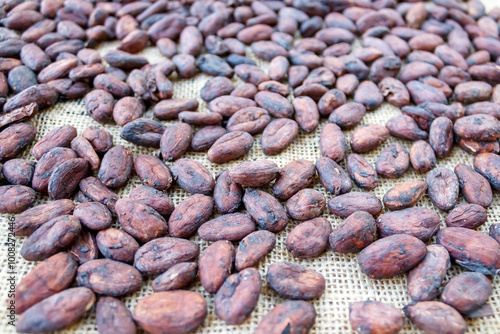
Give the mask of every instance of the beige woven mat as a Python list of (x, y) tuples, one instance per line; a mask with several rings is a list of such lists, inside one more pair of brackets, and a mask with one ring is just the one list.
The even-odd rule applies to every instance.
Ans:
[[(350, 303), (369, 299), (383, 301), (400, 309), (411, 302), (406, 292), (406, 276), (398, 276), (391, 279), (373, 280), (362, 274), (358, 267), (356, 255), (335, 254), (331, 249), (317, 258), (306, 260), (295, 259), (286, 249), (286, 236), (299, 222), (290, 220), (288, 228), (277, 235), (277, 244), (272, 253), (263, 259), (258, 268), (263, 279), (263, 286), (258, 305), (247, 321), (239, 326), (228, 326), (216, 317), (213, 306), (214, 296), (207, 293), (197, 280), (189, 289), (203, 294), (208, 301), (209, 313), (204, 323), (194, 333), (253, 333), (262, 317), (276, 305), (284, 300), (265, 284), (265, 275), (267, 267), (274, 262), (284, 260), (304, 265), (320, 272), (326, 278), (326, 291), (319, 299), (312, 301), (318, 314), (316, 322), (310, 333), (320, 334), (353, 333), (348, 321), (348, 310)], [(320, 156), (318, 147), (320, 128), (326, 123), (324, 119), (317, 130), (312, 133), (301, 133), (296, 141), (286, 150), (278, 156), (268, 157), (261, 152), (260, 135), (256, 136), (254, 145), (248, 155), (239, 160), (221, 165), (216, 165), (208, 161), (205, 153), (188, 152), (185, 156), (199, 161), (215, 175), (220, 171), (242, 161), (257, 159), (271, 159), (281, 167), (298, 158), (314, 161)], [(49, 131), (64, 124), (70, 124), (76, 127), (80, 135), (87, 126), (100, 125), (86, 115), (83, 101), (61, 102), (52, 108), (44, 111), (30, 121), (38, 130), (37, 140)], [(5, 303), (9, 287), (7, 280), (10, 276), (7, 272), (7, 239), (9, 215), (0, 215), (1, 230), (0, 253), (0, 294), (2, 301), (0, 308), (0, 333), (15, 333), (14, 328), (8, 324), (7, 312)], [(488, 302), (493, 306), (496, 316), (468, 321), (468, 333), (500, 333), (500, 277), (494, 279), (494, 291)], [(199, 75), (191, 80), (174, 81), (174, 98), (199, 97), (200, 90), (211, 77), (204, 75)], [(391, 117), (401, 113), (398, 109), (385, 103), (378, 110), (366, 114), (360, 124), (383, 124)], [(373, 192), (380, 200), (389, 188), (403, 181), (424, 180), (426, 175), (418, 174), (411, 168), (401, 179), (391, 180), (380, 177), (379, 185)], [(472, 157), (455, 146), (450, 156), (445, 159), (439, 159), (437, 167), (447, 167), (452, 169), (459, 163), (472, 164)], [(34, 267), (35, 263), (26, 261), (18, 254), (24, 238), (17, 238), (16, 253), (16, 283)], [(85, 319), (62, 333), (97, 333), (93, 309)], [(153, 150), (135, 146), (121, 139), (119, 135), (121, 128), (115, 124), (103, 126), (113, 134), (115, 144), (120, 144), (131, 148), (135, 156), (153, 152)], [(500, 222), (500, 196), (495, 193), (493, 205), (488, 210), (488, 222), (478, 230), (486, 234), (490, 224)], [(146, 280), (140, 291), (122, 299), (131, 311), (141, 297), (152, 293), (151, 285), (152, 279)], [(391, 138), (375, 151), (364, 155), (373, 166), (378, 155), (383, 148), (396, 141), (400, 142), (409, 150), (412, 142)], [(189, 195), (178, 186), (174, 186), (167, 192), (176, 205)], [(132, 189), (141, 183), (134, 174), (126, 187), (118, 191), (118, 196), (127, 197)], [(155, 48), (151, 47), (142, 52), (152, 64), (164, 59)], [(443, 228), (446, 215), (435, 208), (426, 195), (416, 205), (431, 208), (441, 216)], [(330, 214), (326, 211), (323, 216), (329, 219), (334, 229), (342, 220)], [(420, 333), (416, 328), (407, 321), (402, 333)], [(447, 280), (463, 270), (455, 265), (448, 272)], [(316, 180), (314, 188), (324, 193), (328, 200), (332, 197)], [(118, 45), (114, 42), (101, 46), (102, 54)], [(268, 64), (257, 59), (249, 51), (248, 56), (257, 61), (258, 65), (267, 70)], [(199, 243), (202, 251), (210, 244), (194, 236), (192, 239)], [(201, 112), (208, 112), (206, 103), (199, 98)], [(488, 8), (496, 3), (500, 5), (500, 0), (486, 0)], [(27, 149), (22, 157), (33, 160)], [(234, 81), (236, 85), (241, 85), (241, 81), (235, 77)], [(349, 139), (351, 131), (347, 131), (345, 136)], [(145, 117), (153, 117), (150, 110)], [(459, 201), (463, 204), (464, 198), (460, 197)], [(163, 122), (167, 126), (173, 122)], [(47, 200), (40, 197), (40, 202)]]

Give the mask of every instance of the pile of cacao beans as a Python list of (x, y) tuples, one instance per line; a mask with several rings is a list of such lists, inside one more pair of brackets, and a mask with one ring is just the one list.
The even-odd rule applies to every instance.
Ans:
[[(492, 281), (500, 271), (500, 224), (489, 223), (489, 235), (476, 230), (486, 224), (495, 191), (500, 191), (500, 6), (487, 12), (481, 0), (432, 0), (253, 0), (158, 1), (6, 0), (0, 3), (0, 181), (0, 214), (16, 214), (12, 231), (22, 243), (20, 254), (27, 261), (40, 261), (19, 283), (9, 305), (15, 305), (18, 333), (50, 332), (69, 328), (94, 311), (98, 333), (136, 333), (139, 327), (147, 333), (186, 333), (201, 327), (209, 311), (205, 296), (189, 289), (198, 278), (207, 294), (214, 295), (215, 315), (230, 326), (244, 324), (256, 307), (264, 284), (286, 301), (276, 305), (259, 323), (254, 333), (306, 334), (315, 324), (314, 300), (323, 297), (327, 282), (321, 273), (310, 266), (283, 261), (268, 265), (264, 281), (257, 269), (291, 221), (296, 225), (286, 236), (286, 250), (296, 259), (311, 259), (326, 253), (356, 253), (360, 271), (375, 280), (407, 274), (407, 293), (413, 302), (402, 310), (380, 301), (363, 300), (352, 303), (349, 309), (351, 328), (360, 333), (398, 333), (406, 319), (425, 333), (466, 333), (467, 319), (494, 317), (495, 310), (487, 301), (494, 291)], [(39, 137), (32, 120), (54, 111), (50, 107), (63, 100), (81, 100), (94, 123), (79, 135), (74, 123), (59, 126)], [(300, 135), (314, 132), (320, 127), (317, 160), (296, 159), (282, 166), (265, 159), (243, 161), (258, 137), (263, 155), (274, 156), (286, 151)], [(195, 79), (201, 73), (211, 77), (196, 96), (175, 98), (174, 83)], [(384, 124), (360, 124), (367, 113), (376, 113), (384, 101), (402, 111)], [(474, 155), (473, 167), (459, 162), (454, 170), (438, 166), (439, 159), (446, 159), (454, 148)], [(122, 140), (157, 152), (135, 156), (129, 147), (114, 144), (112, 135), (102, 125), (120, 126)], [(137, 292), (151, 277), (153, 293), (141, 298), (131, 311), (119, 298)], [(207, 164), (230, 164), (215, 177), (206, 166), (189, 157), (189, 151), (206, 152)], [(381, 178), (402, 179), (380, 199), (372, 193)], [(374, 166), (363, 155), (379, 149), (390, 136), (401, 139), (382, 148)], [(191, 194), (176, 205), (168, 194), (174, 185)], [(154, 65), (139, 52), (155, 47), (164, 58)], [(136, 174), (141, 183), (122, 199), (117, 194)], [(403, 180), (410, 166), (421, 175), (422, 181)], [(323, 216), (326, 210), (344, 221), (335, 227)], [(101, 45), (119, 39), (116, 50), (101, 52)], [(415, 206), (426, 195), (436, 208)], [(464, 272), (449, 278), (451, 264), (461, 267)], [(199, 239), (210, 244), (200, 254)], [(330, 196), (313, 189), (318, 182)], [(436, 211), (446, 212), (444, 225)], [(267, 71), (257, 64), (269, 61)], [(467, 203), (458, 205), (460, 193)]]

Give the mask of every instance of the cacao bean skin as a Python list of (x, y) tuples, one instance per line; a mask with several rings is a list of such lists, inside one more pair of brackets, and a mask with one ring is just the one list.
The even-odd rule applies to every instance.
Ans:
[(200, 193), (206, 195), (208, 195), (212, 193), (215, 186), (215, 180), (209, 171), (200, 163), (192, 159), (182, 158), (175, 162), (171, 170), (173, 177), (179, 186), (191, 194)]
[(16, 325), (16, 330), (19, 332), (29, 333), (44, 332), (50, 332), (65, 329), (70, 327), (78, 321), (93, 305), (95, 301), (95, 295), (89, 288), (73, 288), (65, 290), (49, 297), (25, 311), (20, 317)]
[(373, 150), (379, 146), (384, 141), (389, 137), (389, 130), (385, 127), (380, 125), (374, 124), (370, 124), (357, 127), (354, 131), (351, 136), (350, 142), (351, 148), (354, 152), (361, 153), (365, 153)]
[(293, 334), (308, 333), (310, 329), (314, 324), (316, 317), (316, 312), (313, 305), (304, 301), (288, 301), (278, 305), (274, 308), (265, 316), (261, 320), (254, 334), (265, 334), (274, 331), (278, 333), (288, 332), (288, 333)]
[(152, 187), (158, 190), (163, 191), (169, 189), (171, 185), (173, 180), (170, 171), (166, 165), (159, 159), (155, 157), (148, 155), (141, 155), (136, 158), (134, 162), (134, 168), (142, 183), (147, 186)]
[(409, 155), (411, 164), (416, 171), (420, 173), (426, 173), (434, 169), (437, 162), (435, 153), (431, 146), (426, 141), (422, 140), (418, 140), (413, 143)]
[(325, 289), (325, 281), (323, 276), (315, 270), (306, 268), (304, 266), (287, 262), (276, 262), (269, 266), (266, 276), (266, 280), (270, 287), (278, 293), (281, 297), (295, 300), (299, 299), (306, 300), (317, 298), (323, 294)]
[(16, 306), (16, 313), (21, 314), (31, 307), (44, 299), (69, 287), (74, 278), (78, 264), (73, 256), (67, 253), (58, 253), (45, 260), (32, 269), (27, 275), (22, 278), (16, 288), (16, 296), (15, 300)]
[(382, 204), (378, 198), (374, 195), (369, 193), (361, 192), (351, 192), (346, 194), (340, 195), (333, 198), (328, 201), (328, 207), (331, 213), (332, 213), (343, 218), (345, 218), (349, 216), (353, 213), (357, 211), (365, 211), (369, 213), (373, 216), (377, 215), (381, 212), (382, 208)]
[(492, 224), (490, 227), (489, 231), (489, 235), (497, 241), (499, 241), (500, 239), (500, 225), (498, 224)]
[(242, 239), (255, 230), (255, 224), (250, 216), (242, 213), (235, 213), (231, 214), (223, 215), (206, 222), (202, 224), (198, 230), (198, 234), (201, 239), (209, 241), (218, 241), (220, 240), (237, 241)]
[(109, 229), (102, 230), (97, 233), (96, 240), (99, 250), (103, 256), (112, 260), (132, 264), (134, 259), (134, 256), (140, 246), (134, 238), (125, 232), (114, 228), (107, 228)]
[(174, 334), (186, 333), (193, 330), (202, 324), (207, 315), (207, 303), (204, 297), (200, 294), (196, 292), (179, 290), (175, 291), (160, 292), (149, 295), (140, 300), (134, 309), (133, 314), (133, 318), (138, 325), (146, 331), (155, 334), (165, 333), (166, 332)]
[(298, 124), (294, 121), (286, 118), (279, 118), (272, 121), (268, 125), (264, 130), (261, 139), (262, 150), (265, 155), (276, 155), (280, 153), (286, 149), (297, 138), (298, 134), (299, 128)]
[(11, 185), (7, 186), (0, 186), (0, 213), (20, 213), (27, 209), (31, 207), (35, 201), (35, 191), (28, 187), (20, 185)]
[(320, 150), (322, 156), (327, 157), (337, 162), (341, 162), (346, 157), (347, 153), (347, 143), (343, 133), (339, 126), (335, 124), (331, 123), (327, 123), (322, 127), (320, 135), (320, 140), (319, 144)]
[(273, 186), (273, 193), (275, 197), (282, 201), (289, 199), (299, 191), (309, 186), (314, 180), (316, 173), (315, 166), (311, 161), (300, 159), (291, 162), (281, 169), (280, 173)]
[(440, 209), (444, 211), (448, 211), (452, 209), (457, 201), (459, 192), (459, 180), (454, 172), (447, 168), (436, 168), (428, 173), (425, 180), (428, 188), (428, 194), (432, 202)]
[(247, 188), (243, 197), (245, 208), (252, 218), (258, 223), (260, 227), (275, 233), (279, 232), (287, 227), (288, 219), (285, 210), (279, 202), (272, 195), (260, 190), (251, 188)]
[(225, 170), (217, 177), (213, 195), (215, 206), (218, 211), (223, 214), (233, 213), (240, 207), (243, 194), (243, 190), (241, 186), (235, 182), (230, 179), (228, 170)]
[(427, 241), (440, 229), (440, 220), (438, 215), (430, 209), (416, 207), (418, 208), (411, 208), (390, 212), (380, 215), (377, 219), (377, 227), (379, 234), (383, 237), (400, 234), (407, 234), (417, 238), (423, 241)]
[(358, 332), (394, 334), (398, 333), (404, 327), (404, 318), (400, 311), (391, 305), (376, 301), (367, 301), (363, 302), (359, 302), (351, 303), (349, 307), (349, 316), (351, 327)]
[(492, 202), (492, 192), (491, 187), (488, 181), (480, 174), (476, 172), (470, 167), (466, 165), (459, 163), (455, 168), (455, 173), (458, 179), (461, 191), (465, 198), (469, 203), (476, 204), (486, 207), (490, 206)]
[(255, 187), (253, 188), (261, 187), (270, 183), (278, 176), (280, 169), (275, 163), (269, 160), (257, 160), (253, 161), (249, 161), (238, 164), (232, 167), (229, 171), (229, 176), (231, 180), (245, 187)]
[(78, 187), (79, 182), (88, 174), (89, 165), (87, 161), (78, 157), (77, 159), (72, 159), (64, 162), (54, 169), (49, 179), (47, 191), (51, 199), (57, 199), (69, 198), (75, 191)]
[(460, 313), (450, 306), (440, 302), (434, 301), (424, 301), (412, 305), (408, 305), (403, 308), (405, 314), (416, 327), (430, 334), (445, 333), (451, 333), (462, 334), (466, 332), (467, 326), (465, 321), (460, 314)]
[(43, 260), (69, 247), (74, 242), (81, 231), (81, 226), (79, 221), (76, 217), (69, 215), (63, 215), (52, 219), (39, 228), (25, 240), (21, 249), (21, 254), (23, 258), (29, 261), (36, 261)]
[(218, 139), (215, 142), (210, 148), (207, 153), (207, 157), (209, 161), (219, 164), (227, 162), (241, 157), (248, 153), (252, 146), (253, 146), (254, 140), (252, 136), (249, 133), (240, 131), (233, 131), (235, 132), (230, 132), (222, 136)]
[(36, 128), (32, 125), (27, 123), (18, 123), (9, 126), (0, 132), (0, 161), (4, 162), (7, 160), (15, 158), (19, 154), (24, 151), (24, 149), (32, 143), (35, 138), (37, 132)]
[(213, 208), (213, 202), (212, 198), (201, 194), (194, 194), (184, 200), (175, 208), (170, 217), (168, 223), (169, 235), (175, 237), (182, 238), (186, 238), (194, 234), (202, 224), (206, 222), (212, 214)]
[(137, 291), (142, 284), (142, 277), (139, 271), (130, 265), (108, 259), (98, 259), (81, 264), (77, 271), (76, 280), (79, 286), (87, 287), (98, 294), (116, 297)]
[(448, 251), (451, 257), (460, 265), (469, 270), (482, 273), (486, 275), (493, 275), (499, 270), (500, 245), (491, 237), (478, 231), (460, 227), (447, 227), (439, 231), (437, 235), (437, 243), (445, 247)]
[(432, 301), (437, 297), (439, 290), (446, 275), (447, 270), (451, 267), (450, 258), (447, 250), (441, 245), (432, 244), (432, 245), (427, 246), (427, 253), (424, 259), (415, 267), (409, 272), (407, 282), (407, 290), (413, 302), (428, 301)]
[(376, 237), (376, 227), (375, 220), (372, 215), (364, 211), (356, 211), (349, 216), (330, 234), (329, 239), (330, 244), (334, 252), (341, 253), (357, 253), (374, 241)]
[(315, 218), (310, 220), (303, 222), (294, 228), (288, 235), (286, 244), (289, 252), (296, 257), (301, 258), (310, 258), (315, 257), (325, 251), (328, 245), (328, 237), (332, 232), (332, 228), (328, 220), (324, 218)]
[(226, 240), (222, 240), (214, 243), (205, 249), (200, 258), (199, 267), (199, 273), (201, 284), (208, 293), (214, 294), (218, 291), (232, 271), (235, 254), (235, 249), (231, 242)]
[(156, 278), (153, 282), (152, 287), (154, 292), (158, 292), (175, 290), (179, 290), (189, 285), (193, 281), (197, 274), (198, 270), (198, 266), (196, 262), (182, 262), (173, 266), (164, 273)]
[(473, 163), (475, 171), (479, 173), (488, 180), (493, 189), (500, 190), (500, 161), (497, 154), (489, 153), (480, 153), (474, 158)]
[(406, 149), (402, 144), (398, 143), (393, 143), (386, 147), (382, 151), (377, 159), (376, 165), (376, 169), (377, 173), (385, 177), (393, 179), (401, 177), (405, 174), (409, 167), (409, 155)]
[(417, 265), (425, 256), (427, 251), (424, 243), (420, 240), (412, 236), (403, 234), (396, 234), (379, 240), (366, 247), (360, 254), (358, 258), (358, 263), (363, 273), (374, 279), (388, 278), (402, 274), (408, 271)]
[(253, 268), (247, 268), (228, 277), (215, 296), (215, 311), (218, 317), (229, 325), (237, 325), (243, 323), (257, 305), (261, 289), (261, 278), (259, 272)]
[(161, 238), (155, 239), (141, 246), (135, 255), (134, 262), (134, 266), (144, 275), (158, 275), (166, 271), (176, 264), (183, 262), (188, 262), (194, 260), (199, 254), (199, 246), (194, 242), (182, 239), (169, 237), (165, 237)]
[(135, 323), (133, 322), (131, 313), (125, 305), (119, 300), (115, 298), (107, 296), (100, 297), (96, 307), (96, 322), (99, 333), (110, 333), (114, 332), (126, 334), (133, 334), (137, 331)]
[(167, 224), (163, 217), (155, 210), (148, 206), (136, 200), (124, 198), (126, 199), (119, 199), (116, 203), (116, 211), (120, 224), (125, 231), (140, 242), (145, 243), (157, 238), (167, 235)]
[(378, 179), (376, 170), (359, 154), (352, 153), (347, 157), (346, 162), (347, 172), (356, 185), (362, 189), (371, 190), (375, 189), (378, 185)]
[(345, 171), (336, 162), (331, 159), (327, 157), (320, 157), (316, 162), (316, 169), (318, 173), (319, 180), (324, 187), (330, 192), (337, 195), (349, 192), (352, 188), (352, 183), (349, 177)]
[(485, 223), (487, 219), (487, 213), (485, 209), (481, 206), (476, 204), (463, 204), (458, 206), (451, 210), (446, 218), (445, 222), (448, 227), (462, 227), (466, 228), (475, 229), (479, 227)]
[(258, 263), (264, 256), (272, 251), (276, 243), (276, 237), (274, 233), (264, 230), (260, 230), (250, 234), (240, 241), (235, 258), (235, 266), (236, 270), (240, 271), (246, 268), (256, 266)]
[(414, 206), (419, 199), (423, 196), (427, 189), (427, 184), (422, 181), (409, 181), (402, 183), (398, 184), (388, 190), (385, 194), (383, 200), (384, 206), (393, 211), (398, 210), (405, 209)]
[(431, 146), (436, 154), (437, 157), (440, 158), (446, 157), (451, 151), (453, 144), (453, 122), (449, 119), (445, 117), (437, 117), (432, 123), (429, 130), (429, 141)]
[(59, 200), (50, 202), (36, 206), (21, 213), (16, 216), (14, 232), (17, 236), (30, 236), (34, 231), (47, 222), (54, 218), (59, 216), (71, 214), (75, 206), (72, 200), (66, 199)]
[(292, 219), (299, 220), (308, 220), (319, 216), (323, 211), (326, 205), (326, 199), (322, 193), (316, 190), (312, 189), (303, 189), (298, 192), (293, 196), (286, 202), (286, 206), (287, 212)]
[(493, 290), (491, 282), (487, 277), (480, 273), (474, 272), (465, 272), (450, 279), (450, 280), (444, 288), (441, 297), (441, 301), (451, 306), (461, 313), (465, 315), (475, 311), (487, 303), (487, 301)]
[(119, 145), (117, 145), (107, 151), (102, 160), (98, 175), (99, 179), (108, 187), (113, 188), (119, 188), (123, 186), (127, 183), (131, 173), (133, 165), (133, 155), (129, 148)]

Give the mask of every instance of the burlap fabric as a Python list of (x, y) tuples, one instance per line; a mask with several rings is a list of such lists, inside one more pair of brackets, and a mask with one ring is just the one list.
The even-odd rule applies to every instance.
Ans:
[[(208, 301), (209, 313), (204, 323), (194, 333), (253, 333), (262, 317), (284, 300), (265, 284), (265, 275), (268, 265), (278, 261), (288, 261), (301, 264), (319, 271), (326, 279), (326, 291), (319, 299), (312, 301), (318, 314), (311, 333), (320, 334), (353, 333), (348, 320), (349, 303), (370, 299), (385, 302), (400, 309), (411, 302), (406, 291), (406, 276), (398, 276), (391, 279), (373, 280), (360, 272), (357, 262), (357, 255), (336, 254), (331, 249), (315, 259), (301, 260), (293, 257), (286, 249), (287, 234), (300, 222), (290, 220), (288, 227), (277, 235), (277, 243), (275, 249), (261, 261), (258, 268), (263, 279), (263, 286), (258, 305), (247, 321), (241, 326), (229, 326), (217, 318), (214, 312), (214, 296), (207, 293), (197, 281), (188, 289), (202, 293)], [(317, 130), (311, 133), (302, 132), (292, 145), (278, 156), (268, 157), (261, 152), (260, 135), (256, 136), (254, 145), (248, 154), (241, 159), (220, 165), (209, 162), (205, 153), (189, 152), (184, 156), (198, 161), (208, 168), (213, 175), (242, 161), (258, 159), (270, 159), (282, 167), (296, 159), (316, 160), (320, 155), (318, 147), (320, 130), (327, 120), (323, 120)], [(87, 126), (100, 125), (87, 116), (83, 101), (59, 102), (56, 106), (40, 113), (30, 121), (38, 130), (37, 140), (52, 129), (67, 124), (76, 126), (79, 136)], [(9, 283), (7, 245), (8, 222), (13, 216), (1, 214), (0, 271), (0, 295), (2, 300), (0, 308), (0, 333), (15, 333), (15, 329), (8, 324), (6, 305)], [(496, 316), (468, 321), (468, 333), (500, 333), (500, 277), (495, 277), (494, 282), (494, 291), (488, 302), (492, 305)], [(199, 112), (208, 112), (207, 105), (199, 96), (200, 89), (211, 78), (204, 74), (190, 80), (174, 80), (175, 98), (197, 97), (200, 103)], [(366, 114), (361, 124), (384, 124), (389, 118), (400, 114), (400, 110), (384, 102), (378, 110)], [(373, 192), (380, 200), (389, 188), (403, 181), (424, 180), (425, 176), (410, 169), (401, 179), (391, 180), (380, 177), (379, 185)], [(453, 169), (458, 163), (472, 164), (472, 156), (455, 147), (449, 157), (439, 160), (437, 166)], [(62, 333), (97, 333), (94, 307), (82, 321)], [(133, 145), (120, 138), (121, 127), (114, 125), (103, 125), (113, 135), (115, 144), (125, 145), (133, 151), (134, 155), (151, 154), (154, 150)], [(24, 238), (17, 238), (16, 253), (16, 283), (37, 263), (25, 261), (19, 254)], [(151, 286), (152, 279), (146, 279), (139, 292), (122, 298), (131, 311), (139, 300), (153, 292)], [(500, 222), (500, 196), (495, 193), (493, 204), (488, 210), (488, 222), (478, 230), (486, 233), (491, 224)], [(377, 150), (363, 155), (373, 166), (382, 149), (395, 141), (401, 142), (409, 151), (412, 142), (390, 137)], [(174, 186), (167, 192), (176, 205), (189, 195), (178, 186)], [(164, 58), (153, 46), (140, 53), (149, 59), (151, 64), (160, 61)], [(446, 214), (435, 207), (426, 195), (415, 206), (431, 208), (441, 216), (443, 228)], [(132, 189), (141, 183), (134, 174), (126, 187), (118, 191), (118, 196), (127, 197)], [(327, 218), (334, 229), (342, 220), (326, 211), (323, 216)], [(407, 321), (402, 333), (419, 333), (418, 329)], [(118, 41), (100, 46), (102, 54), (117, 47)], [(463, 271), (456, 264), (448, 272), (447, 280)], [(333, 196), (326, 192), (323, 186), (316, 180), (312, 187), (322, 192), (329, 199)], [(247, 55), (256, 61), (266, 71), (269, 64), (256, 59), (249, 49)], [(194, 236), (193, 240), (199, 243), (202, 251), (210, 244)], [(492, 7), (496, 4), (500, 5), (500, 0), (486, 0), (487, 7)], [(28, 148), (21, 157), (33, 160)], [(243, 83), (235, 77), (233, 80), (237, 86)], [(352, 131), (348, 131), (344, 133), (349, 140)], [(39, 203), (45, 202), (47, 198), (40, 196)], [(144, 117), (153, 118), (151, 110)], [(465, 203), (464, 198), (460, 196), (459, 203)], [(120, 227), (116, 220), (113, 227)], [(167, 126), (174, 122), (162, 122)]]

